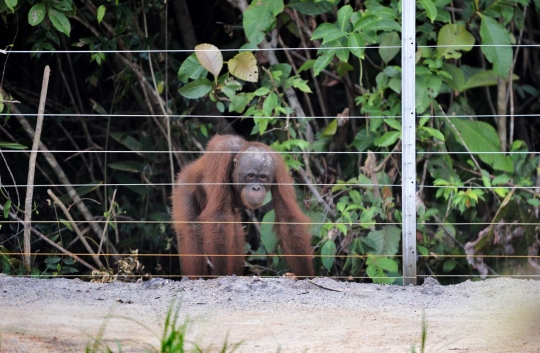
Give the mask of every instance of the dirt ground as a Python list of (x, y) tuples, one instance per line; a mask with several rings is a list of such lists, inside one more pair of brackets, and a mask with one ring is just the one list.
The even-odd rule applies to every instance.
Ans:
[(214, 280), (178, 281), (155, 279), (141, 283), (118, 283), (102, 284), (64, 279), (43, 280), (0, 276), (0, 352), (80, 352), (99, 335), (100, 328), (105, 327), (104, 341), (115, 351), (119, 341), (123, 352), (140, 352), (158, 349), (167, 310), (176, 297), (181, 301), (180, 318), (189, 317), (188, 339), (207, 351), (219, 351), (228, 334), (230, 344), (242, 342), (238, 352), (411, 352), (411, 346), (420, 344), (423, 312), (427, 322), (427, 352), (540, 352), (540, 281), (503, 278), (442, 287), (434, 279), (427, 279), (425, 285), (404, 287), (340, 282), (325, 278), (316, 279), (311, 282), (286, 279), (264, 279), (253, 277), (227, 277)]

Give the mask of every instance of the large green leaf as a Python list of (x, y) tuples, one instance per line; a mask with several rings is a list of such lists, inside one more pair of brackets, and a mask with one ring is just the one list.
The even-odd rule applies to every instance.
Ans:
[[(384, 62), (387, 63), (395, 57), (399, 53), (401, 44), (401, 40), (396, 32), (388, 32), (390, 33), (385, 33), (380, 36), (381, 40), (379, 49), (379, 53)], [(392, 48), (383, 48), (385, 47), (394, 47)]]
[(311, 40), (319, 39), (323, 39), (323, 44), (340, 38), (347, 35), (347, 33), (337, 27), (333, 24), (327, 23), (323, 23), (315, 29), (312, 35)]
[(480, 28), (480, 35), (482, 39), (482, 44), (487, 46), (482, 46), (482, 51), (486, 57), (493, 65), (494, 71), (501, 77), (507, 77), (511, 68), (512, 58), (512, 49), (509, 45), (511, 44), (511, 40), (509, 32), (500, 24), (494, 19), (488, 16), (483, 16)]
[(475, 40), (473, 35), (469, 32), (466, 29), (463, 25), (457, 24), (447, 24), (441, 28), (438, 35), (437, 46), (437, 57), (444, 57), (448, 59), (454, 58), (455, 59), (460, 58), (462, 54), (457, 51), (470, 51), (474, 44)]
[(345, 5), (340, 8), (338, 12), (338, 17), (336, 25), (337, 25), (340, 30), (345, 31), (349, 31), (350, 29), (350, 19), (353, 12), (353, 8), (349, 5)]
[(66, 15), (62, 12), (53, 8), (49, 8), (48, 12), (48, 16), (54, 28), (60, 32), (64, 33), (65, 34), (69, 37), (70, 36), (71, 26), (69, 20)]
[(357, 33), (351, 33), (348, 37), (348, 41), (349, 51), (354, 55), (361, 59), (365, 58), (364, 57), (364, 52), (365, 42), (361, 34)]
[[(449, 118), (463, 139), (468, 148), (472, 153), (479, 152), (488, 152), (488, 154), (478, 154), (478, 157), (484, 162), (491, 166), (495, 169), (511, 173), (513, 170), (513, 165), (511, 160), (502, 153), (500, 147), (500, 141), (497, 132), (494, 127), (487, 123), (480, 121), (471, 121), (466, 118)], [(461, 140), (454, 130), (455, 129), (451, 129), (455, 136), (456, 140), (461, 144), (463, 144)]]
[(379, 255), (394, 255), (398, 252), (401, 235), (401, 230), (395, 226), (391, 225), (387, 225), (380, 230), (372, 231), (368, 234), (367, 238), (371, 240), (374, 247), (374, 254)]
[(200, 78), (186, 85), (177, 91), (183, 96), (190, 99), (195, 99), (203, 97), (211, 91), (213, 87), (212, 82), (205, 78)]
[(46, 8), (44, 3), (38, 3), (38, 4), (33, 5), (28, 14), (28, 22), (31, 26), (35, 26), (41, 23), (45, 17), (46, 12)]
[(253, 0), (244, 13), (243, 18), (243, 25), (246, 36), (250, 42), (257, 45), (264, 39), (265, 32), (271, 29), (275, 24), (275, 17), (282, 12), (284, 8), (283, 0)]
[(262, 223), (260, 229), (261, 241), (267, 253), (272, 254), (277, 244), (277, 239), (273, 231), (273, 227), (275, 219), (275, 211), (271, 209), (263, 218)]
[(329, 51), (322, 55), (317, 58), (313, 66), (314, 74), (317, 75), (328, 66), (328, 65), (332, 60), (334, 57), (334, 52), (333, 50), (329, 50)]
[(208, 72), (199, 62), (195, 53), (193, 53), (183, 62), (178, 71), (178, 76), (179, 80), (185, 83), (190, 78), (192, 79), (205, 78)]
[(430, 0), (419, 0), (420, 5), (424, 8), (428, 17), (431, 21), (433, 23), (437, 17), (437, 9), (434, 3)]
[(327, 240), (323, 245), (321, 249), (321, 261), (324, 267), (329, 271), (331, 270), (335, 260), (335, 256), (337, 248), (335, 242), (332, 240)]
[(442, 80), (439, 76), (433, 75), (416, 75), (415, 89), (416, 109), (419, 114), (423, 113), (430, 105), (433, 98), (436, 98), (441, 88), (442, 84)]
[(395, 260), (383, 257), (377, 257), (369, 256), (366, 265), (367, 263), (366, 273), (372, 279), (374, 283), (387, 284), (393, 283), (397, 279), (394, 277), (389, 277), (387, 272), (394, 273), (398, 273), (398, 265)]
[(9, 9), (13, 12), (14, 12), (14, 9), (17, 5), (18, 1), (16, 0), (5, 0), (5, 3)]
[[(442, 78), (453, 90), (460, 92), (473, 88), (480, 87), (493, 86), (497, 85), (499, 77), (497, 75), (493, 70), (484, 70), (480, 68), (474, 68), (464, 65), (459, 68), (453, 64), (443, 63), (443, 70), (449, 73), (453, 78)], [(513, 74), (513, 80), (518, 80), (519, 78), (517, 75)]]

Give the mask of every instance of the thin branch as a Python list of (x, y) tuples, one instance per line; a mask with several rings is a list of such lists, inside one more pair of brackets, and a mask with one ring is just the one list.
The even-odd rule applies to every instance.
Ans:
[(24, 253), (23, 257), (25, 266), (30, 273), (31, 270), (31, 244), (30, 240), (31, 234), (32, 203), (33, 199), (35, 168), (37, 156), (37, 151), (39, 147), (44, 117), (44, 112), (50, 74), (50, 67), (47, 65), (44, 70), (38, 113), (35, 132), (33, 138), (32, 150), (30, 154), (27, 181), (27, 186), (25, 202), (24, 221)]
[(46, 191), (53, 200), (61, 209), (70, 223), (74, 231), (83, 245), (84, 245), (90, 255), (93, 259), (96, 264), (101, 268), (105, 268), (105, 267), (100, 260), (99, 257), (93, 250), (88, 243), (86, 239), (82, 234), (73, 218), (65, 206), (52, 191), (49, 189)]

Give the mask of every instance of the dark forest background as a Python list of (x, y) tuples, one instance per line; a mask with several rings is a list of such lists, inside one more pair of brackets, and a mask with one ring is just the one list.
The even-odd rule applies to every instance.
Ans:
[[(317, 273), (355, 280), (399, 284), (401, 223), (401, 50), (401, 2), (393, 0), (350, 1), (282, 0), (240, 0), (160, 1), (0, 0), (0, 80), (0, 151), (0, 269), (3, 273), (40, 276), (90, 275), (91, 270), (60, 250), (88, 254), (74, 224), (93, 250), (120, 256), (80, 257), (99, 270), (92, 276), (179, 275), (178, 249), (170, 223), (171, 176), (200, 155), (209, 139), (217, 133), (236, 133), (249, 140), (265, 142), (282, 153), (297, 184), (298, 202), (314, 222), (312, 230)], [(446, 284), (468, 276), (540, 274), (538, 213), (539, 200), (540, 24), (539, 0), (422, 0), (417, 2), (416, 106), (417, 162), (418, 274), (438, 276)], [(268, 222), (274, 220), (271, 201), (259, 211), (245, 213), (247, 274), (280, 275), (288, 271), (285, 260), (267, 254), (281, 253)], [(32, 144), (45, 65), (51, 68), (41, 141), (57, 160), (38, 153), (34, 185), (32, 227), (58, 246), (54, 246), (33, 233), (29, 263), (23, 260), (23, 226), (14, 217), (23, 218), (30, 148)], [(163, 50), (192, 50), (202, 42), (218, 47), (226, 64), (214, 73), (192, 52), (159, 52)], [(235, 60), (242, 69), (258, 71), (258, 80), (251, 82), (230, 64)], [(75, 222), (70, 222), (57, 203), (65, 204)], [(252, 56), (238, 56), (240, 47)], [(21, 54), (14, 51), (48, 51)], [(47, 189), (60, 199), (54, 202)]]

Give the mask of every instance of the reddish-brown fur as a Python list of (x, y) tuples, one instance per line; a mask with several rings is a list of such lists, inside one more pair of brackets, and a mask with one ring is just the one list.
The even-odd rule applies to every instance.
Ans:
[[(211, 139), (206, 151), (230, 151), (230, 153), (207, 153), (179, 173), (172, 194), (172, 217), (178, 240), (182, 273), (188, 276), (195, 277), (214, 275), (243, 275), (244, 261), (243, 256), (215, 256), (218, 255), (243, 255), (244, 233), (241, 223), (240, 208), (246, 208), (238, 189), (232, 185), (236, 158), (242, 158), (239, 152), (254, 146), (269, 152), (273, 151), (265, 144), (246, 141), (240, 137), (231, 135), (218, 135)], [(305, 255), (298, 257), (287, 256), (286, 259), (296, 276), (314, 276), (311, 258), (312, 250), (310, 243), (309, 225), (310, 219), (303, 214), (297, 203), (296, 195), (292, 184), (292, 179), (287, 172), (282, 157), (276, 153), (271, 154), (274, 165), (273, 183), (278, 184), (269, 186), (274, 203), (276, 223), (273, 228), (284, 253), (288, 255)], [(212, 264), (213, 270), (209, 270), (206, 255)]]

